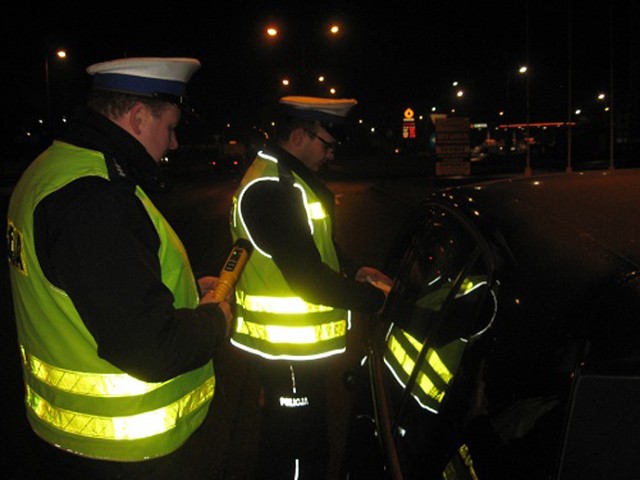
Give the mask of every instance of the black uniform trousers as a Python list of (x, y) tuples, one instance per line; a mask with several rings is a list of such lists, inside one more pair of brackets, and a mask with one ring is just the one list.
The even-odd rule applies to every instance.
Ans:
[(290, 362), (286, 361), (270, 361), (259, 359), (256, 364), (258, 376), (262, 389), (259, 449), (255, 471), (255, 479), (326, 479), (329, 460), (329, 444), (327, 414), (327, 388), (328, 362), (324, 360)]

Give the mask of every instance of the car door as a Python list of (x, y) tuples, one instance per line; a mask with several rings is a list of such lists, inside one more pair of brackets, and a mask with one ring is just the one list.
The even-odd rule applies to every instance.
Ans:
[[(481, 374), (481, 363), (463, 362), (466, 352), (491, 326), (497, 306), (493, 282), (494, 262), (490, 249), (474, 227), (460, 214), (443, 206), (430, 205), (406, 238), (404, 253), (395, 277), (395, 284), (384, 313), (384, 331), (376, 341), (378, 345), (378, 371), (373, 375), (378, 421), (383, 431), (383, 444), (395, 475), (401, 478), (441, 478), (446, 467), (453, 472), (456, 463), (466, 463), (458, 435), (470, 410), (482, 407), (472, 402)], [(471, 474), (465, 466), (455, 477), (452, 472), (449, 478), (461, 478)]]

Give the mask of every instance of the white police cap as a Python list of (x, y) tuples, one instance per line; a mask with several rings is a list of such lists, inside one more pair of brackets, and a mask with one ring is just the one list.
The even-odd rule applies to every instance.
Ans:
[(92, 65), (87, 68), (87, 73), (94, 76), (93, 85), (93, 90), (105, 90), (151, 97), (159, 97), (168, 96), (178, 103), (182, 103), (188, 81), (201, 65), (197, 59), (191, 58), (134, 57), (103, 62)]
[(291, 115), (313, 121), (318, 121), (322, 124), (339, 124), (344, 123), (345, 118), (351, 110), (358, 102), (354, 99), (339, 99), (315, 97), (297, 96), (288, 96), (280, 98), (280, 102), (287, 113)]

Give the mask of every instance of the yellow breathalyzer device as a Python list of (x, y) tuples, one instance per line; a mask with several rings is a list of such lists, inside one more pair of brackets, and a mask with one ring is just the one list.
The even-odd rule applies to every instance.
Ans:
[(224, 302), (228, 294), (235, 286), (253, 250), (253, 246), (247, 239), (239, 238), (235, 243), (221, 271), (217, 285), (213, 293), (215, 302)]

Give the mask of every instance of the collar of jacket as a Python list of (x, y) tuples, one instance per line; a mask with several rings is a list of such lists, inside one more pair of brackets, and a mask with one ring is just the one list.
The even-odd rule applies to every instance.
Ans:
[(104, 116), (86, 107), (78, 110), (66, 132), (60, 136), (60, 140), (79, 147), (99, 151), (105, 155), (108, 170), (112, 179), (116, 178), (130, 181), (139, 185), (147, 192), (158, 192), (166, 190), (168, 183), (154, 159), (147, 153), (143, 145), (134, 138), (127, 132)]
[(289, 169), (303, 179), (316, 194), (328, 210), (331, 216), (333, 217), (335, 197), (333, 193), (314, 172), (309, 169), (298, 159), (282, 148), (276, 145), (269, 145), (263, 150), (268, 154), (278, 159), (278, 163)]

